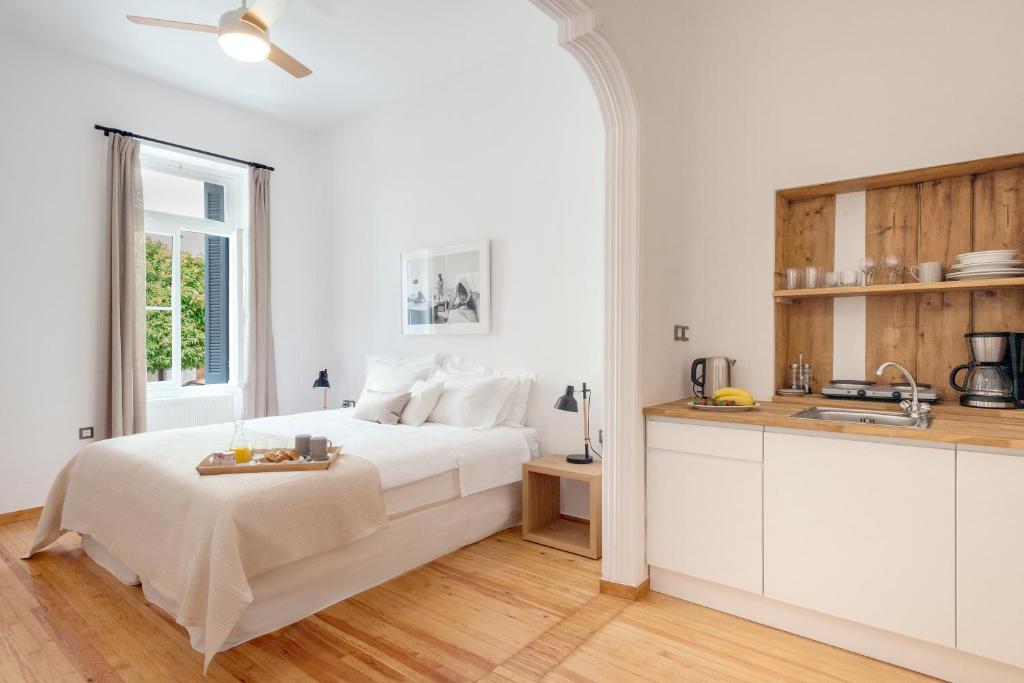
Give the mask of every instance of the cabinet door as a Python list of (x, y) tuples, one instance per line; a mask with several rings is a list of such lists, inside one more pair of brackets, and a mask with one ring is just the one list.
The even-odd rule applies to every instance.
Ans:
[[(762, 588), (761, 432), (747, 431), (738, 437), (741, 458), (654, 448), (648, 449), (647, 472), (648, 528), (648, 560), (651, 565), (744, 590), (760, 593)], [(709, 450), (700, 446), (709, 442), (705, 438), (723, 429), (686, 426), (679, 434), (692, 437), (697, 450)], [(725, 438), (724, 443), (735, 445), (734, 441)], [(682, 448), (687, 439), (678, 442)]]
[(765, 535), (764, 586), (767, 597), (946, 646), (955, 646), (955, 455), (953, 450), (766, 432), (764, 463)]
[(1024, 456), (975, 452), (960, 450), (957, 455), (957, 620), (959, 649), (1024, 668)]

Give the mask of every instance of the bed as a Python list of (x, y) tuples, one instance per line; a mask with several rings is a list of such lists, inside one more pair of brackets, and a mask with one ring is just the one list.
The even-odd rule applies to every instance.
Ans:
[[(518, 523), (520, 516), (521, 465), (539, 454), (538, 434), (531, 428), (501, 426), (483, 430), (428, 423), (421, 426), (383, 425), (353, 419), (351, 408), (247, 421), (247, 434), (289, 437), (302, 433), (324, 435), (343, 447), (344, 457), (327, 471), (201, 477), (192, 469), (206, 452), (224, 447), (232, 432), (232, 424), (136, 435), (99, 442), (83, 450), (63, 470), (48, 499), (30, 556), (67, 531), (79, 532), (87, 555), (126, 584), (140, 584), (148, 600), (168, 612), (187, 629), (192, 646), (205, 654), (206, 665), (217, 652), (291, 624), (326, 607), (441, 556)], [(230, 520), (241, 528), (257, 528), (266, 505), (281, 508), (290, 529), (308, 530), (317, 541), (287, 555), (283, 550), (258, 563), (228, 563), (229, 571), (199, 572), (212, 592), (201, 594), (201, 614), (195, 610), (195, 597), (166, 564), (197, 565), (197, 555), (186, 529), (208, 527), (212, 539), (222, 530), (221, 511), (227, 499), (251, 501), (240, 518)], [(380, 520), (370, 520), (373, 501), (353, 507), (331, 507), (336, 499), (359, 497), (369, 488), (364, 477), (356, 488), (344, 489), (343, 468), (364, 464), (364, 475), (379, 480)], [(344, 536), (318, 533), (341, 513), (368, 517)], [(225, 491), (198, 504), (181, 499), (214, 486)], [(237, 587), (226, 598), (212, 589), (233, 581)], [(125, 533), (127, 525), (144, 529), (143, 535)], [(244, 556), (245, 544), (229, 548)], [(216, 622), (211, 615), (219, 609), (224, 619)], [(176, 488), (183, 494), (167, 497), (166, 491)], [(161, 483), (144, 491), (149, 480)]]

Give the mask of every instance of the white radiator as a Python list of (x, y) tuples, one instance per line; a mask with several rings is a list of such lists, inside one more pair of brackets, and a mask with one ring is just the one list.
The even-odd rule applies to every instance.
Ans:
[(147, 401), (147, 432), (228, 422), (234, 419), (236, 412), (236, 398), (234, 394), (225, 393), (205, 396), (172, 397), (168, 398), (152, 398)]

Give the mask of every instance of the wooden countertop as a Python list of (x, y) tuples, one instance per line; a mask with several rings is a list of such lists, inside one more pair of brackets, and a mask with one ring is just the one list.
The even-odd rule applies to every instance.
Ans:
[(899, 410), (895, 405), (849, 401), (837, 401), (811, 397), (793, 400), (760, 401), (760, 408), (743, 412), (717, 412), (696, 410), (687, 405), (687, 398), (644, 408), (644, 415), (812, 431), (853, 434), (886, 438), (915, 440), (999, 448), (1024, 449), (1024, 411), (992, 411), (977, 409), (970, 413), (951, 410), (952, 406), (936, 405), (930, 428), (922, 429), (801, 419), (790, 417), (796, 412), (812, 405), (883, 410)]

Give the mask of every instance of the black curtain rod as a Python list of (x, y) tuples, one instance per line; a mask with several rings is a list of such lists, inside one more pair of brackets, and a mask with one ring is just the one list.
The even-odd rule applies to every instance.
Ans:
[(207, 156), (242, 164), (255, 168), (265, 169), (271, 171), (275, 170), (273, 167), (259, 163), (235, 158), (200, 149), (161, 140), (133, 133), (128, 131), (96, 124), (94, 128), (103, 132), (104, 136), (114, 133), (171, 147), (201, 154)]

